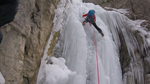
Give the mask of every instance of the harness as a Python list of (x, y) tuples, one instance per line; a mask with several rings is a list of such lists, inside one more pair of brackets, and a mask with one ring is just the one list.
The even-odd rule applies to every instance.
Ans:
[(87, 22), (94, 23), (95, 22), (94, 17), (88, 16), (87, 17)]

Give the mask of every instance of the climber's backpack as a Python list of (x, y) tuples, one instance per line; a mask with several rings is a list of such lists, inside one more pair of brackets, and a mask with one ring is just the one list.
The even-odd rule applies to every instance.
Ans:
[(94, 20), (94, 16), (92, 16), (96, 13), (95, 12), (94, 10), (90, 10), (88, 13), (88, 16), (93, 18)]

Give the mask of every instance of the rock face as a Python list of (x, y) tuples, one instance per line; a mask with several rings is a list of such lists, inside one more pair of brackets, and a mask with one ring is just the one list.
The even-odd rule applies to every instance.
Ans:
[(55, 10), (59, 1), (60, 0), (43, 0), (45, 1), (39, 0), (19, 0), (19, 9), (14, 21), (9, 24), (6, 25), (1, 28), (2, 32), (4, 37), (2, 42), (0, 46), (0, 64), (1, 72), (3, 75), (6, 81), (6, 83), (4, 84), (36, 84), (37, 74), (38, 76), (38, 71), (40, 66), (41, 58), (43, 55), (44, 50), (50, 35), (51, 30), (52, 30), (54, 14), (54, 10)]
[[(127, 44), (126, 46), (125, 40), (122, 34), (123, 33), (119, 33), (120, 40), (121, 42), (120, 55), (120, 59), (122, 71), (124, 84), (150, 84), (150, 60), (150, 48), (148, 45), (147, 48), (143, 48), (143, 47), (145, 44), (145, 38), (146, 40), (147, 36), (142, 36), (140, 33), (140, 31), (135, 31), (133, 32), (129, 32), (129, 34), (133, 35), (135, 38), (139, 47), (134, 49), (134, 53), (130, 54), (129, 53), (127, 49)], [(88, 2), (92, 2), (101, 6), (105, 8), (106, 7), (110, 7), (118, 9), (127, 9), (129, 12), (128, 16), (127, 14), (126, 16), (131, 19), (134, 20), (138, 20), (138, 19), (142, 20), (146, 20), (148, 22), (144, 22), (141, 26), (146, 27), (149, 32), (150, 28), (150, 5), (150, 1), (146, 0), (84, 0), (82, 1)]]
[[(0, 46), (0, 64), (1, 72), (5, 78), (6, 82), (5, 84), (36, 84), (36, 82), (38, 71), (40, 66), (41, 58), (43, 55), (43, 53), (51, 32), (53, 24), (52, 22), (54, 17), (54, 11), (56, 8), (59, 1), (60, 0), (19, 0), (19, 10), (14, 21), (9, 24), (6, 25), (1, 28), (4, 38)], [(132, 32), (135, 36), (138, 44), (139, 44), (141, 49), (135, 49), (134, 52), (134, 57), (133, 55), (129, 56), (129, 52), (127, 51), (127, 47), (125, 43), (124, 42), (124, 38), (122, 34), (119, 34), (121, 39), (119, 40), (121, 41), (120, 56), (121, 66), (123, 74), (123, 77), (127, 79), (125, 84), (149, 84), (150, 80), (150, 53), (150, 48), (146, 49), (143, 49), (142, 46), (144, 46), (144, 38), (141, 36), (139, 31), (134, 31), (136, 32)], [(123, 8), (127, 8), (130, 13), (131, 14), (127, 15), (129, 18), (134, 20), (141, 19), (147, 20), (148, 21), (144, 23), (141, 25), (147, 27), (149, 31), (150, 29), (150, 1), (146, 0), (85, 0), (83, 1), (90, 2), (94, 2), (95, 4), (99, 4), (103, 7)]]

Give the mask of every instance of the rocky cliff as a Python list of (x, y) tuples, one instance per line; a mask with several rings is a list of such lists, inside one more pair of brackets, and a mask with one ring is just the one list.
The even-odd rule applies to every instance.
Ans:
[(1, 28), (4, 38), (0, 46), (0, 65), (1, 71), (6, 81), (6, 83), (4, 84), (36, 84), (37, 75), (39, 70), (41, 57), (43, 56), (43, 53), (51, 32), (53, 24), (54, 12), (54, 11), (56, 8), (59, 1), (60, 0), (19, 0), (19, 9), (14, 21), (9, 24), (6, 25)]
[[(143, 37), (140, 33), (140, 31), (136, 31), (132, 32), (128, 31), (129, 34), (135, 37), (136, 40), (139, 47), (134, 49), (134, 53), (130, 55), (127, 49), (127, 44), (125, 42), (125, 36), (124, 38), (121, 32), (118, 32), (120, 39), (121, 43), (120, 54), (120, 59), (122, 71), (124, 84), (149, 84), (150, 82), (150, 53), (150, 46), (148, 46), (145, 48), (141, 47), (145, 45), (145, 39), (149, 36), (145, 35)], [(104, 8), (107, 7), (109, 7), (119, 9), (127, 9), (128, 12), (130, 12), (126, 14), (127, 17), (133, 20), (147, 20), (140, 25), (144, 27), (145, 27), (148, 32), (149, 32), (150, 28), (150, 5), (150, 1), (146, 0), (84, 0), (82, 1), (88, 2), (92, 2), (98, 5), (100, 5)], [(109, 9), (107, 8), (107, 10), (111, 10), (113, 9)], [(135, 45), (134, 43), (133, 45)]]
[[(6, 81), (6, 84), (36, 84), (36, 82), (38, 71), (40, 66), (41, 58), (43, 55), (44, 50), (50, 35), (51, 30), (52, 30), (54, 14), (54, 10), (55, 10), (59, 1), (60, 0), (43, 0), (45, 1), (39, 0), (20, 0), (19, 5), (19, 10), (14, 21), (9, 24), (6, 25), (1, 28), (4, 38), (0, 46), (0, 65), (1, 71)], [(149, 55), (150, 51), (150, 47), (145, 48), (141, 47), (144, 46), (144, 42), (146, 37), (145, 35), (144, 38), (140, 35), (140, 31), (137, 31), (133, 32), (129, 32), (133, 35), (135, 35), (137, 42), (140, 46), (140, 49), (135, 49), (134, 51), (134, 55), (130, 55), (128, 51), (127, 52), (127, 47), (125, 43), (123, 35), (119, 32), (121, 44), (120, 53), (120, 61), (122, 66), (122, 70), (124, 77), (126, 77), (127, 84), (149, 84), (150, 80), (150, 59)], [(143, 26), (150, 30), (150, 10), (150, 5), (149, 7), (150, 2), (147, 0), (85, 0), (83, 1), (90, 2), (94, 2), (95, 4), (99, 4), (103, 7), (123, 8), (128, 9), (129, 13), (129, 14), (126, 15), (131, 19), (135, 20), (140, 19), (147, 20), (147, 22), (145, 22), (141, 25)], [(133, 57), (136, 56), (136, 58)]]

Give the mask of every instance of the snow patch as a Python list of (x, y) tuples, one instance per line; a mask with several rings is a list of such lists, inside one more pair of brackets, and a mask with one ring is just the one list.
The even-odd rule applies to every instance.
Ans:
[(65, 62), (65, 59), (60, 57), (61, 58), (51, 57), (50, 59), (52, 63), (53, 64), (45, 64), (45, 65), (42, 70), (41, 72), (42, 72), (41, 76), (38, 80), (37, 84), (51, 84), (49, 83), (54, 84), (66, 84), (70, 75), (75, 75), (76, 73), (69, 70), (65, 64), (66, 60)]
[(0, 84), (5, 84), (5, 80), (2, 74), (1, 73), (0, 71)]

